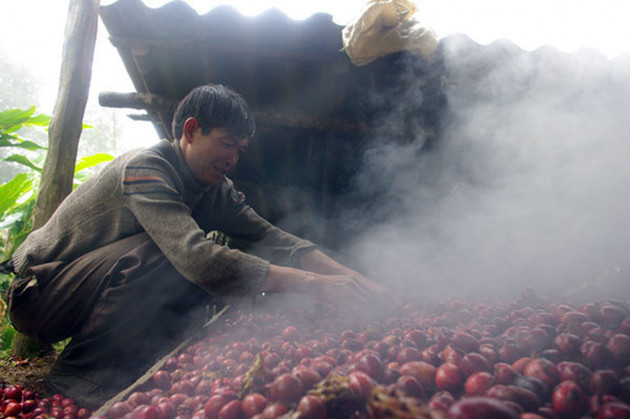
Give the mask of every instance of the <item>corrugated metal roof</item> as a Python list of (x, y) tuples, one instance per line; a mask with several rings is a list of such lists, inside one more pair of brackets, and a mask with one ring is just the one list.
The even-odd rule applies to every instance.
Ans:
[[(111, 41), (118, 50), (138, 92), (151, 93), (177, 101), (195, 86), (211, 82), (230, 85), (245, 96), (254, 110), (269, 117), (292, 114), (294, 123), (327, 124), (321, 121), (343, 113), (347, 104), (343, 102), (353, 88), (349, 85), (366, 80), (355, 74), (351, 77), (343, 78), (350, 73), (367, 73), (353, 67), (342, 50), (341, 27), (333, 22), (331, 15), (320, 13), (301, 21), (294, 21), (278, 10), (272, 9), (254, 17), (244, 16), (231, 6), (219, 6), (201, 16), (183, 1), (174, 1), (156, 9), (149, 8), (139, 0), (122, 0), (101, 8), (101, 17), (110, 35)], [(163, 137), (169, 134), (170, 112), (165, 110), (150, 113)]]

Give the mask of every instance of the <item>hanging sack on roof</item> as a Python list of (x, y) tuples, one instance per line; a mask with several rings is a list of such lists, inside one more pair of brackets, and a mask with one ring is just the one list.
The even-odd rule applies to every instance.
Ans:
[(438, 44), (437, 36), (432, 29), (422, 24), (412, 16), (417, 10), (417, 6), (409, 0), (368, 0), (366, 6), (359, 16), (343, 28), (342, 33), (344, 49), (354, 65), (361, 66), (369, 63), (380, 57), (396, 52), (408, 50), (425, 58), (431, 56), (436, 49)]

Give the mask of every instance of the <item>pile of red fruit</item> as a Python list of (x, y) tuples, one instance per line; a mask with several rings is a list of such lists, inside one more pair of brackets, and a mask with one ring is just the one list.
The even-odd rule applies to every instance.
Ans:
[[(438, 304), (407, 304), (396, 312), (361, 320), (309, 307), (300, 309), (268, 309), (261, 312), (231, 311), (208, 330), (207, 335), (168, 360), (146, 385), (138, 388), (126, 400), (110, 405), (106, 418), (140, 419), (271, 418), (283, 416), (294, 418), (374, 418), (381, 417), (418, 418), (630, 418), (630, 303), (613, 301), (579, 304), (553, 303), (527, 291), (514, 301), (473, 303), (456, 300)], [(25, 409), (26, 396), (3, 404), (5, 416), (14, 416)], [(64, 400), (56, 400), (62, 409)]]
[(216, 324), (205, 337), (168, 360), (148, 385), (113, 405), (106, 414), (109, 419), (234, 418), (272, 418), (282, 416), (312, 418), (422, 417), (445, 418), (555, 418), (578, 417), (607, 418), (630, 417), (630, 304), (612, 301), (576, 305), (552, 303), (527, 291), (519, 299), (504, 303), (470, 303), (457, 300), (442, 304), (408, 304), (386, 318), (359, 320), (313, 310), (270, 310), (248, 313), (235, 311)]
[(67, 398), (60, 394), (56, 394), (49, 398), (40, 398), (37, 394), (30, 390), (22, 388), (20, 385), (9, 385), (2, 388), (0, 400), (0, 411), (1, 417), (8, 418), (37, 419), (85, 419), (91, 417), (91, 410), (77, 406), (73, 399)]

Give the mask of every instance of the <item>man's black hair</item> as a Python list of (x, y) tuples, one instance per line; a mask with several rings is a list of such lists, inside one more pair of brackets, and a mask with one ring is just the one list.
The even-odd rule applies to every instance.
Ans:
[(208, 84), (196, 88), (189, 92), (179, 103), (174, 114), (172, 124), (172, 130), (175, 140), (181, 138), (184, 123), (188, 117), (195, 117), (200, 124), (203, 134), (207, 134), (214, 128), (226, 129), (230, 135), (240, 139), (246, 138), (251, 139), (255, 132), (255, 124), (252, 112), (243, 97), (228, 86), (216, 84)]

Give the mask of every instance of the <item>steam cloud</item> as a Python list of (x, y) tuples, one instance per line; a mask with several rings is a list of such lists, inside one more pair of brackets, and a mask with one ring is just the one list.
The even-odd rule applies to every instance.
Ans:
[(421, 91), (410, 91), (403, 95), (363, 155), (362, 167), (354, 182), (358, 197), (370, 202), (347, 211), (347, 221), (369, 218), (370, 224), (350, 247), (351, 256), (367, 275), (401, 291), (430, 301), (451, 298), (515, 297), (528, 286), (541, 295), (560, 300), (626, 299), (630, 293), (630, 165), (627, 158), (630, 154), (630, 61), (627, 56), (611, 61), (591, 50), (568, 56), (546, 48), (531, 53), (511, 51), (511, 45), (490, 45), (501, 58), (488, 62), (481, 48), (471, 50), (465, 41), (454, 38), (443, 46), (443, 87), (448, 104), (440, 139), (425, 148), (426, 134), (419, 128), (411, 138), (399, 128), (414, 123), (405, 109), (423, 99)]

